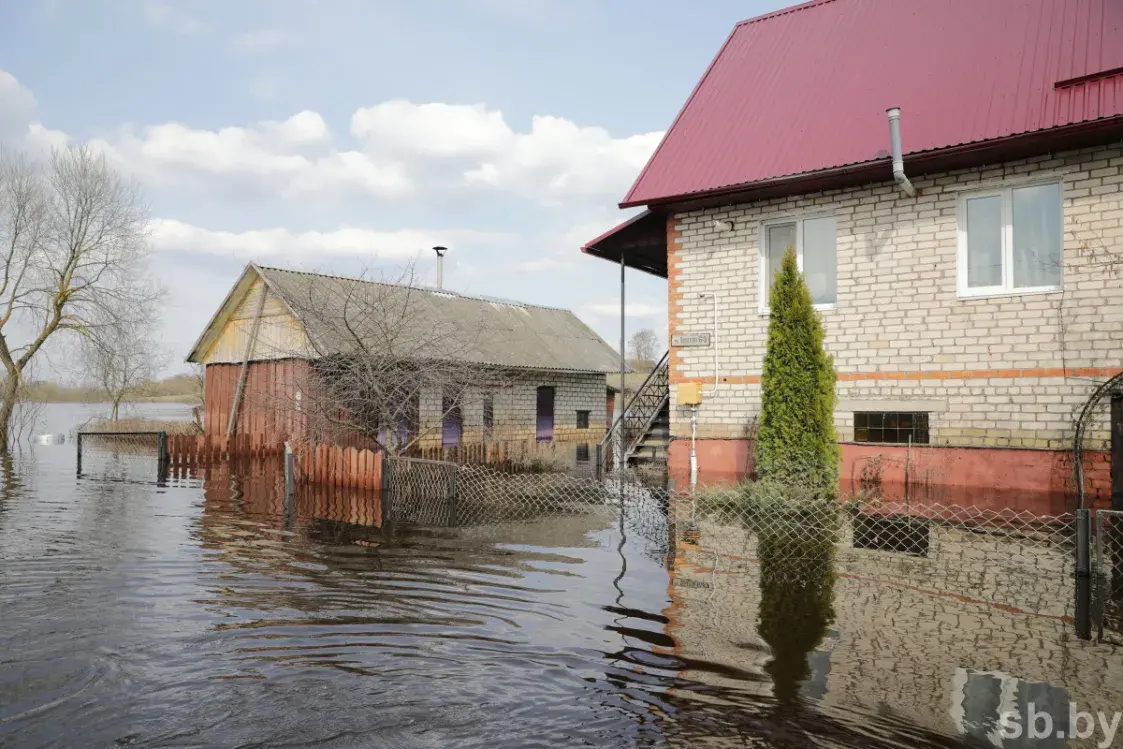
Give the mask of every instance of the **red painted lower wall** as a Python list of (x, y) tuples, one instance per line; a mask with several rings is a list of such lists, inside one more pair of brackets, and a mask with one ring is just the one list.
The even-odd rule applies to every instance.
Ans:
[[(868, 490), (890, 500), (904, 500), (907, 492), (908, 500), (929, 503), (995, 509), (1012, 508), (1043, 514), (1059, 514), (1073, 510), (1076, 504), (1072, 455), (1070, 451), (932, 446), (904, 446), (843, 443), (840, 488), (844, 495)], [(696, 441), (700, 484), (712, 486), (737, 483), (753, 475), (751, 440), (705, 440)], [(1110, 501), (1110, 460), (1106, 452), (1085, 455), (1085, 493), (1088, 506), (1107, 507)], [(668, 472), (679, 488), (689, 485), (690, 440), (678, 439), (671, 443), (668, 460)]]
[[(249, 364), (235, 432), (248, 437), (261, 445), (279, 445), (288, 440), (303, 440), (306, 436), (305, 416), (297, 409), (296, 395), (306, 381), (309, 369), (308, 362), (300, 360), (257, 361)], [(204, 386), (204, 432), (211, 441), (225, 439), (241, 369), (241, 364), (211, 364), (206, 367)]]

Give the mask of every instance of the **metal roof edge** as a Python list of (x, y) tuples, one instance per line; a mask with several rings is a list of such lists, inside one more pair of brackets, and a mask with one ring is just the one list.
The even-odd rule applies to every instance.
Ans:
[(792, 13), (835, 2), (837, 0), (811, 0), (803, 3), (783, 8), (754, 17), (740, 21), (736, 24), (736, 28), (756, 23)]
[(360, 283), (406, 288), (429, 293), (440, 294), (476, 301), (520, 307), (527, 307), (574, 314), (571, 309), (496, 297), (481, 295), (468, 294), (447, 289), (420, 285), (405, 285), (341, 275), (271, 266), (258, 266), (254, 263), (254, 267), (261, 270), (304, 275), (329, 279), (350, 281)]
[[(774, 187), (793, 186), (805, 181), (867, 171), (882, 164), (890, 165), (891, 159), (887, 157), (751, 182), (739, 183), (685, 193), (619, 203), (618, 207), (622, 209), (641, 207), (668, 207), (683, 202), (721, 197)], [(904, 154), (905, 165), (958, 155), (968, 155), (974, 152), (982, 152), (1013, 143), (1029, 143), (1036, 139), (1079, 134), (1100, 129), (1108, 130), (1115, 124), (1123, 126), (1123, 114), (1071, 123), (1056, 127), (1012, 134), (1005, 136)]]
[(586, 254), (598, 243), (634, 224), (650, 216), (653, 212), (650, 208), (645, 210), (617, 224), (593, 239), (588, 241), (580, 247), (581, 251)]
[[(717, 53), (710, 62), (702, 76), (692, 90), (686, 101), (680, 109), (658, 145), (633, 183), (624, 198), (624, 202), (629, 201), (639, 184), (643, 179), (665, 145), (687, 109), (690, 105), (733, 39), (739, 27), (735, 26), (728, 34), (725, 41), (719, 49)], [(622, 203), (620, 207), (624, 207)]]
[(185, 363), (200, 363), (194, 360), (202, 345), (210, 333), (215, 324), (234, 298), (235, 293), (251, 271), (255, 273), (264, 280), (255, 264), (251, 262), (246, 265), (241, 274), (231, 287), (226, 296), (208, 322), (185, 358)]

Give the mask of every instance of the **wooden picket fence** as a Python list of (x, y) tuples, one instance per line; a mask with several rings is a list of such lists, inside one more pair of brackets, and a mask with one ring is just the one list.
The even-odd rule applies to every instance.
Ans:
[(382, 453), (366, 449), (320, 444), (293, 444), (296, 482), (323, 485), (335, 485), (343, 488), (377, 490), (381, 488), (382, 472)]
[[(378, 490), (381, 485), (381, 453), (368, 449), (325, 444), (293, 443), (296, 483), (336, 486), (346, 488)], [(265, 443), (251, 435), (235, 436), (231, 441), (210, 439), (203, 435), (167, 435), (168, 467), (175, 473), (227, 459), (249, 459), (283, 455), (285, 446), (272, 443)]]

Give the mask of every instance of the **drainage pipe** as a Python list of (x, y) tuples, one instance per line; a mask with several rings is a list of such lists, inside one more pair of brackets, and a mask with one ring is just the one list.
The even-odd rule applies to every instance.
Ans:
[(916, 197), (916, 190), (905, 174), (904, 170), (902, 144), (900, 130), (900, 109), (896, 107), (887, 110), (890, 131), (893, 177), (898, 186), (910, 197)]

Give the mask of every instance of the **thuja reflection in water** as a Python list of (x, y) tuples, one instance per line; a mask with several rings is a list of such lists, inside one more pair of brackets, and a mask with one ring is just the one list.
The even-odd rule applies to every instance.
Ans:
[(834, 620), (833, 602), (835, 577), (834, 553), (838, 530), (835, 513), (817, 513), (814, 508), (789, 507), (770, 513), (769, 521), (758, 529), (761, 593), (759, 619), (759, 634), (770, 647), (772, 657), (764, 668), (772, 679), (778, 717), (789, 718), (800, 711), (800, 690), (812, 674), (809, 656), (820, 644)]

